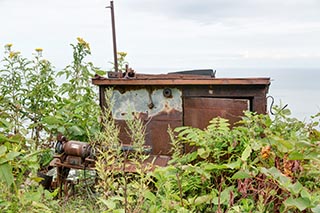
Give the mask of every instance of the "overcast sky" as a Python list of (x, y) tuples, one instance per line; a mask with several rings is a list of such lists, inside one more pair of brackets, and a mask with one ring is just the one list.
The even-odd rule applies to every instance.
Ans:
[[(115, 0), (116, 26), (117, 32), (118, 50), (128, 52), (127, 59), (132, 67), (138, 72), (149, 73), (165, 73), (169, 71), (205, 68), (210, 68), (218, 70), (218, 76), (238, 77), (259, 76), (269, 76), (276, 81), (272, 83), (274, 95), (285, 102), (290, 101), (293, 109), (308, 115), (320, 111), (320, 88), (319, 84), (320, 76), (320, 0), (163, 0)], [(65, 67), (71, 60), (72, 52), (69, 44), (76, 42), (76, 37), (82, 37), (91, 44), (92, 55), (89, 59), (97, 66), (107, 69), (112, 66), (108, 62), (113, 61), (110, 10), (104, 7), (109, 6), (109, 1), (96, 0), (0, 0), (0, 43), (2, 47), (7, 43), (13, 43), (13, 49), (21, 51), (25, 57), (31, 57), (35, 48), (40, 47), (44, 49), (44, 57), (49, 58), (58, 69)], [(307, 98), (298, 101), (293, 89), (303, 94), (298, 98)], [(283, 69), (280, 74), (271, 70)], [(308, 110), (305, 106), (306, 102), (311, 105)]]

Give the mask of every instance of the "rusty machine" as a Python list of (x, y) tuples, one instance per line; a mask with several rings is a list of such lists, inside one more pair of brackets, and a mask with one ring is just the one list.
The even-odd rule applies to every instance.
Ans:
[[(56, 168), (56, 179), (52, 182), (50, 187), (55, 188), (62, 187), (64, 192), (67, 197), (70, 189), (74, 191), (74, 183), (66, 178), (69, 176), (70, 169), (93, 170), (95, 165), (94, 158), (94, 152), (92, 148), (88, 143), (84, 142), (68, 140), (62, 136), (58, 136), (57, 141), (55, 145), (55, 153), (53, 159), (50, 163), (50, 166)], [(62, 192), (60, 189), (60, 196)]]

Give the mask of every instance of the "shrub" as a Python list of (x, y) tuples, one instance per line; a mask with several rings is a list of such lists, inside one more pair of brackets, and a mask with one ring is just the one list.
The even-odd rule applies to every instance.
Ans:
[[(319, 142), (320, 138), (318, 132), (314, 127), (319, 124), (317, 122), (307, 125), (300, 121), (288, 117), (289, 110), (279, 110), (273, 120), (267, 115), (260, 115), (250, 112), (245, 112), (243, 119), (231, 130), (227, 120), (220, 118), (213, 118), (207, 128), (203, 130), (190, 127), (180, 127), (174, 130), (177, 134), (173, 140), (174, 153), (170, 165), (165, 168), (159, 168), (154, 174), (157, 189), (153, 195), (157, 198), (152, 199), (153, 205), (158, 207), (157, 211), (161, 209), (166, 211), (219, 212), (294, 212), (299, 211), (318, 212), (320, 207), (319, 174), (319, 157), (320, 151)], [(196, 147), (196, 151), (191, 153), (182, 153), (179, 147), (187, 144)]]

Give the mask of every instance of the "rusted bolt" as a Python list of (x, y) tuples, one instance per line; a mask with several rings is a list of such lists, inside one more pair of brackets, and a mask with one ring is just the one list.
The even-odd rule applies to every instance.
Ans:
[(148, 105), (149, 109), (155, 108), (154, 107), (154, 106), (153, 102), (150, 102)]
[(167, 98), (172, 98), (172, 92), (170, 88), (165, 88), (163, 91), (163, 96)]

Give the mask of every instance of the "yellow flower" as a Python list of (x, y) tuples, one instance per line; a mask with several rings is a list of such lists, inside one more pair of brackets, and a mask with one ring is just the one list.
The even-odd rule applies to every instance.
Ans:
[(10, 51), (12, 46), (12, 45), (13, 44), (9, 43), (5, 45), (5, 49), (8, 51)]
[(9, 58), (11, 58), (11, 59), (15, 57), (20, 54), (20, 52), (16, 52), (12, 51), (9, 53)]
[(83, 45), (89, 50), (90, 50), (89, 42), (88, 44), (87, 42)]
[(11, 48), (12, 47), (12, 43), (9, 43), (4, 46), (7, 48)]
[(41, 61), (40, 59), (40, 63), (44, 65), (50, 64), (49, 63), (46, 59), (42, 59)]
[(15, 56), (15, 52), (10, 52), (9, 54), (9, 58), (13, 58)]
[(43, 49), (41, 48), (36, 48), (35, 50), (38, 54), (39, 57), (42, 57), (42, 53)]
[(117, 52), (117, 53), (120, 57), (124, 57), (128, 54), (125, 52)]
[(86, 44), (86, 42), (83, 38), (79, 37), (77, 37), (78, 43), (84, 45)]
[(44, 50), (41, 48), (36, 48), (35, 51), (38, 52), (42, 52)]
[(78, 42), (81, 46), (82, 45), (89, 50), (90, 50), (89, 42), (88, 44), (83, 38), (79, 37), (77, 37)]

